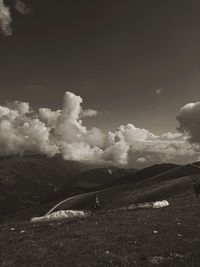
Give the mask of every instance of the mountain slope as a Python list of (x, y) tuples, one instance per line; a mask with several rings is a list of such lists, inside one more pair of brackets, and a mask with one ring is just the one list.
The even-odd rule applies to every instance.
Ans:
[[(29, 156), (0, 158), (0, 216), (7, 215), (22, 210), (29, 208), (36, 207), (30, 215), (40, 214), (48, 210), (58, 201), (78, 194), (101, 190), (102, 198), (102, 202), (108, 206), (122, 205), (128, 201), (130, 195), (130, 201), (136, 201), (135, 195), (137, 194), (139, 199), (143, 199), (153, 191), (155, 196), (154, 190), (158, 187), (163, 185), (166, 189), (167, 184), (173, 187), (173, 183), (177, 178), (182, 177), (189, 176), (200, 173), (200, 169), (191, 165), (179, 166), (172, 164), (161, 164), (152, 166), (139, 171), (132, 169), (122, 169), (115, 167), (105, 167), (94, 169), (91, 168), (97, 167), (78, 162), (66, 161), (58, 156), (50, 159), (40, 155), (31, 155)], [(75, 206), (71, 205), (67, 208), (88, 208), (91, 204), (94, 198), (94, 193), (83, 195), (75, 200)], [(103, 188), (112, 187), (104, 191)], [(193, 179), (193, 176), (188, 179)]]
[[(190, 164), (185, 166), (179, 166), (174, 169), (173, 167), (171, 171), (167, 171), (153, 177), (148, 178), (137, 180), (131, 183), (123, 184), (111, 187), (93, 192), (85, 193), (66, 200), (53, 211), (56, 211), (62, 209), (86, 209), (92, 210), (94, 202), (95, 194), (98, 194), (100, 201), (101, 208), (100, 212), (105, 212), (110, 209), (115, 209), (122, 206), (126, 206), (135, 203), (146, 201), (153, 201), (165, 199), (169, 200), (174, 197), (184, 194), (188, 193), (193, 194), (193, 179), (200, 176), (200, 169), (192, 167), (192, 169)], [(34, 216), (42, 216), (60, 202), (53, 201), (41, 206), (36, 207), (32, 209), (25, 210), (19, 213), (14, 214), (8, 217), (2, 218), (4, 222), (8, 221), (23, 220), (28, 220)], [(153, 167), (150, 167), (150, 170), (153, 170)], [(159, 167), (156, 165), (156, 170)], [(146, 168), (145, 171), (146, 174)]]
[[(180, 166), (175, 164), (169, 163), (161, 163), (163, 164), (158, 164), (150, 166), (138, 171), (138, 172), (124, 176), (123, 179), (126, 180), (127, 184), (129, 181), (130, 183), (134, 182), (140, 182), (155, 176), (158, 175), (162, 175), (163, 173), (170, 172)], [(181, 165), (180, 167), (182, 167)]]
[[(69, 188), (71, 193), (73, 185), (73, 176), (88, 169), (93, 167), (93, 166), (73, 161), (65, 161), (59, 156), (52, 158), (47, 158), (46, 156), (38, 155), (21, 156), (1, 157), (0, 160), (0, 213), (1, 215), (21, 209), (39, 204), (59, 194), (65, 188)], [(66, 192), (66, 194), (70, 192)]]
[[(5, 266), (17, 266), (22, 265), (27, 266), (33, 263), (37, 266), (147, 266), (159, 265), (166, 266), (199, 266), (199, 248), (200, 242), (199, 221), (200, 217), (199, 200), (194, 195), (192, 185), (193, 179), (200, 177), (200, 169), (190, 165), (177, 167), (148, 178), (137, 180), (130, 184), (121, 185), (90, 193), (79, 195), (68, 201), (60, 208), (73, 209), (89, 209), (94, 201), (94, 195), (98, 193), (102, 208), (97, 214), (84, 220), (72, 221), (67, 220), (43, 223), (15, 222), (16, 217), (11, 216), (7, 222), (0, 226), (0, 246), (1, 250), (0, 265)], [(170, 204), (167, 208), (151, 210), (118, 211), (112, 212), (112, 209), (143, 201), (161, 200), (166, 198)], [(40, 210), (29, 210), (20, 215), (27, 220), (37, 212), (46, 212), (57, 202), (45, 204)]]
[(123, 178), (129, 174), (134, 174), (139, 170), (135, 169), (125, 169), (112, 166), (109, 167), (99, 168), (83, 172), (74, 176), (74, 182), (79, 186), (85, 188), (93, 188), (104, 187), (113, 186), (117, 184), (125, 183), (130, 182)]
[(137, 170), (128, 170), (115, 167), (100, 167), (92, 164), (73, 161), (66, 161), (60, 155), (53, 158), (48, 158), (42, 155), (26, 155), (19, 157), (21, 156), (0, 157), (0, 216), (2, 216), (13, 212), (45, 203), (57, 199), (63, 198), (82, 193), (106, 187), (110, 185), (115, 185), (123, 175), (135, 172)]
[[(194, 177), (199, 177), (199, 172), (198, 168), (189, 166), (183, 166), (167, 173), (147, 179), (141, 180), (131, 184), (122, 185), (98, 191), (102, 210), (95, 215), (83, 220), (67, 221), (69, 220), (46, 222), (48, 223), (34, 223), (24, 222), (16, 223), (14, 217), (10, 217), (9, 220), (0, 226), (0, 247), (1, 251), (0, 260), (0, 265), (5, 266), (18, 266), (22, 265), (27, 266), (31, 264), (37, 266), (148, 266), (158, 265), (167, 266), (199, 266), (199, 258), (200, 233), (198, 230), (200, 217), (199, 200), (193, 195), (192, 182)], [(159, 199), (168, 199), (170, 206), (162, 209), (151, 209), (128, 211), (117, 211), (113, 212), (110, 209), (128, 205), (132, 203)], [(95, 192), (75, 197), (66, 202), (64, 208), (75, 208), (85, 209), (89, 208), (93, 202)], [(28, 214), (22, 214), (27, 221), (37, 210), (33, 210)], [(183, 176), (189, 173), (192, 175)], [(50, 207), (46, 207), (47, 211)]]
[(162, 174), (151, 177), (148, 179), (143, 179), (137, 180), (131, 183), (127, 184), (120, 185), (102, 190), (76, 196), (71, 199), (64, 202), (53, 211), (56, 211), (62, 209), (92, 209), (94, 201), (95, 194), (98, 194), (99, 196), (102, 208), (102, 211), (106, 211), (106, 210), (119, 207), (125, 205), (129, 205), (135, 203), (147, 201), (152, 201), (161, 200), (165, 198), (169, 198), (173, 197), (177, 195), (184, 194), (188, 192), (193, 193), (193, 179), (200, 177), (200, 169), (195, 168), (189, 164), (185, 166), (179, 166), (174, 169), (162, 173)]

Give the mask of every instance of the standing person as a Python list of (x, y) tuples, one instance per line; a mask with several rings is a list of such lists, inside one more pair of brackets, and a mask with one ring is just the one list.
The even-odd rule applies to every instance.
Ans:
[(100, 209), (100, 202), (98, 194), (96, 194), (95, 197), (95, 203), (96, 209)]
[(95, 213), (95, 211), (101, 208), (100, 203), (100, 202), (98, 194), (95, 194), (95, 197), (93, 207), (93, 213)]
[(196, 196), (197, 199), (200, 192), (200, 184), (199, 180), (195, 179), (194, 178), (193, 187), (194, 191)]

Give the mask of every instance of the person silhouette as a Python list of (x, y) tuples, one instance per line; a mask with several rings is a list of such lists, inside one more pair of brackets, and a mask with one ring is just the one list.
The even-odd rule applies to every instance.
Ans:
[(95, 194), (94, 202), (93, 207), (93, 213), (95, 213), (95, 211), (100, 209), (101, 208), (100, 203), (100, 202), (98, 194)]
[(195, 194), (195, 195), (197, 199), (200, 192), (200, 183), (199, 179), (194, 179), (193, 183), (193, 187)]

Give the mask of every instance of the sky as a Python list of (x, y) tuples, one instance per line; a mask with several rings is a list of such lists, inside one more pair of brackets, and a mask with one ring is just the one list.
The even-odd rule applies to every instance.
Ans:
[[(176, 0), (170, 1), (150, 0), (100, 0), (60, 0), (56, 1), (48, 0), (15, 0), (0, 0), (0, 23), (2, 32), (0, 36), (0, 105), (17, 100), (31, 103), (32, 108), (36, 110), (41, 107), (47, 107), (54, 111), (60, 109), (65, 92), (72, 92), (76, 96), (81, 96), (83, 109), (93, 109), (99, 111), (97, 116), (85, 116), (84, 123), (88, 128), (95, 127), (104, 132), (110, 131), (114, 132), (122, 125), (132, 124), (139, 129), (145, 129), (155, 135), (160, 136), (166, 133), (187, 133), (190, 144), (199, 138), (193, 138), (191, 124), (188, 129), (188, 113), (180, 109), (189, 103), (197, 103), (192, 108), (192, 115), (198, 108), (200, 80), (200, 55), (199, 51), (200, 43), (200, 18), (199, 13), (200, 3), (196, 0)], [(145, 162), (145, 155), (139, 155), (139, 163)]]

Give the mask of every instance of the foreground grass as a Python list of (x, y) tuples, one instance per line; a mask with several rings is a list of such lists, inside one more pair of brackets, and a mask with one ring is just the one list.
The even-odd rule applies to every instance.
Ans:
[(91, 217), (85, 220), (69, 222), (67, 221), (38, 224), (23, 223), (4, 225), (0, 225), (0, 266), (150, 266), (158, 263), (162, 266), (200, 266), (200, 257), (199, 253), (200, 241), (200, 199), (195, 199), (193, 195), (189, 194), (184, 194), (169, 199), (170, 207), (157, 210), (143, 210), (101, 214)]

